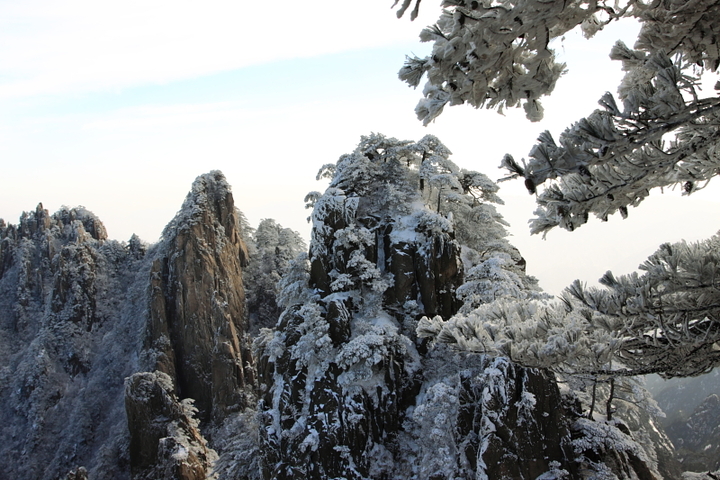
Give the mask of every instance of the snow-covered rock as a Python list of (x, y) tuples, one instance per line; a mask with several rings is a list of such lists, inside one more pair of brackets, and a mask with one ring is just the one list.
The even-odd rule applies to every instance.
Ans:
[[(148, 247), (135, 236), (127, 243), (109, 240), (101, 221), (83, 207), (65, 208), (51, 216), (40, 204), (35, 211), (23, 214), (17, 226), (0, 221), (0, 426), (0, 458), (4, 459), (0, 478), (56, 479), (60, 478), (129, 479), (137, 437), (146, 438), (141, 421), (127, 422), (143, 406), (147, 411), (140, 417), (176, 421), (130, 395), (126, 398), (125, 379), (138, 372), (158, 370), (162, 373), (140, 375), (169, 376), (166, 398), (195, 399), (199, 418), (205, 419), (205, 432), (253, 403), (254, 370), (247, 330), (242, 282), (242, 267), (247, 260), (230, 188), (219, 171), (199, 176), (179, 213), (166, 229), (161, 243)], [(147, 437), (148, 442), (167, 454), (163, 459), (184, 457), (193, 450), (166, 431), (159, 439)], [(187, 478), (206, 478), (197, 472)], [(203, 473), (210, 462), (203, 462)]]

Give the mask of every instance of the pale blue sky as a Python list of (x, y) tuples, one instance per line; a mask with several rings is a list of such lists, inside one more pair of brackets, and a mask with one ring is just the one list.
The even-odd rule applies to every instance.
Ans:
[[(15, 224), (22, 211), (34, 209), (39, 201), (53, 213), (62, 205), (87, 207), (101, 218), (113, 239), (127, 240), (133, 232), (152, 243), (180, 206), (196, 175), (215, 169), (223, 170), (232, 186), (237, 204), (254, 225), (267, 216), (308, 236), (303, 198), (309, 190), (322, 190), (325, 185), (314, 180), (318, 168), (353, 150), (360, 136), (374, 131), (405, 139), (418, 139), (428, 133), (436, 134), (454, 153), (453, 160), (461, 167), (483, 171), (494, 179), (503, 174), (496, 168), (505, 152), (525, 157), (539, 132), (549, 128), (556, 137), (566, 125), (593, 110), (602, 92), (614, 89), (620, 77), (619, 67), (606, 59), (611, 43), (622, 35), (631, 45), (634, 27), (615, 26), (589, 42), (570, 34), (559, 49), (565, 52), (571, 73), (559, 82), (555, 95), (545, 101), (547, 119), (539, 125), (528, 123), (520, 111), (505, 115), (454, 106), (426, 129), (415, 118), (413, 110), (420, 94), (401, 83), (395, 76), (407, 53), (425, 54), (429, 47), (416, 41), (420, 28), (436, 20), (439, 2), (423, 1), (420, 20), (396, 19), (390, 0), (290, 2), (273, 2), (271, 8), (257, 2), (229, 2), (127, 1), (108, 6), (107, 2), (31, 0), (20, 2), (0, 0), (0, 218)], [(632, 270), (663, 241), (704, 238), (717, 231), (720, 206), (717, 190), (683, 200), (666, 194), (631, 212), (628, 221), (593, 222), (573, 233), (551, 232), (546, 241), (528, 235), (525, 224), (535, 206), (519, 182), (502, 184), (503, 213), (512, 224), (513, 241), (527, 258), (529, 270), (554, 294), (576, 277), (594, 281), (609, 267), (621, 274)]]

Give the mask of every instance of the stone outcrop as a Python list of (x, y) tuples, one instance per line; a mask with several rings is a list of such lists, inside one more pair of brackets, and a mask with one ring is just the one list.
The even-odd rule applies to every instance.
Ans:
[[(278, 329), (285, 338), (282, 355), (277, 358), (264, 357), (260, 364), (262, 378), (268, 387), (263, 402), (273, 410), (265, 413), (267, 438), (263, 449), (265, 472), (265, 478), (281, 479), (342, 478), (367, 478), (370, 474), (372, 458), (369, 454), (374, 446), (392, 442), (400, 431), (406, 408), (411, 404), (419, 386), (419, 380), (408, 373), (408, 352), (402, 338), (391, 331), (385, 331), (386, 338), (378, 339), (378, 353), (381, 357), (374, 364), (356, 358), (357, 364), (343, 364), (331, 361), (353, 348), (346, 338), (338, 338), (338, 347), (325, 352), (332, 358), (320, 361), (326, 363), (326, 369), (312, 361), (308, 364), (297, 360), (296, 355), (308, 338), (303, 334), (309, 327), (306, 316), (314, 314), (302, 309), (284, 316)], [(346, 378), (357, 374), (366, 377), (376, 375), (377, 379), (369, 382), (374, 386), (367, 389), (345, 384)], [(326, 314), (326, 309), (317, 309), (318, 323), (323, 323), (321, 315)], [(331, 341), (327, 330), (319, 335)], [(364, 368), (371, 370), (362, 374), (356, 372)]]
[(229, 186), (220, 172), (212, 172), (197, 178), (180, 211), (164, 232), (162, 241), (152, 265), (150, 276), (150, 316), (146, 346), (155, 352), (155, 368), (169, 375), (174, 380), (179, 398), (194, 398), (202, 421), (221, 417), (230, 411), (244, 409), (248, 404), (247, 395), (254, 385), (253, 361), (246, 333), (248, 329), (245, 311), (242, 269), (247, 263), (247, 250), (241, 238), (238, 215)]
[[(550, 372), (522, 368), (501, 359), (462, 353), (417, 338), (416, 327), (421, 316), (449, 318), (461, 307), (456, 291), (461, 286), (469, 247), (458, 242), (451, 215), (441, 208), (441, 185), (417, 192), (418, 174), (406, 159), (388, 162), (380, 153), (397, 151), (392, 145), (371, 151), (361, 169), (346, 165), (352, 175), (372, 172), (374, 181), (337, 181), (315, 205), (313, 239), (305, 271), (302, 261), (289, 262), (299, 242), (284, 242), (287, 252), (274, 252), (293, 282), (290, 296), (298, 302), (285, 309), (275, 330), (259, 330), (255, 346), (262, 355), (256, 366), (251, 352), (242, 278), (248, 255), (230, 189), (220, 171), (199, 176), (182, 207), (157, 245), (146, 246), (135, 236), (126, 243), (109, 240), (101, 222), (84, 208), (66, 209), (51, 215), (41, 207), (23, 216), (17, 226), (0, 222), (0, 458), (14, 460), (0, 469), (0, 480), (22, 478), (48, 480), (249, 479), (302, 479), (581, 478), (589, 463), (600, 462), (621, 478), (653, 478), (652, 463), (632, 441), (624, 448), (591, 443), (604, 437), (587, 434), (600, 423), (588, 421), (570, 407)], [(415, 146), (398, 142), (405, 155), (421, 155)], [(619, 439), (620, 426), (612, 425), (607, 438)], [(279, 269), (258, 272), (258, 277), (271, 278)], [(274, 318), (276, 302), (266, 315)], [(387, 186), (377, 179), (394, 179)], [(442, 172), (455, 171), (445, 163)]]
[(412, 407), (422, 384), (421, 365), (415, 341), (414, 324), (421, 315), (444, 315), (447, 319), (460, 308), (453, 292), (462, 282), (462, 265), (459, 246), (448, 229), (437, 231), (420, 225), (412, 227), (401, 224), (393, 211), (380, 207), (376, 197), (359, 195), (348, 184), (344, 190), (330, 188), (313, 214), (314, 227), (309, 259), (309, 285), (318, 297), (309, 303), (286, 310), (278, 326), (276, 342), (282, 342), (282, 354), (266, 353), (259, 365), (260, 383), (265, 385), (264, 405), (267, 409), (266, 465), (265, 478), (379, 478), (394, 472), (376, 464), (372, 452), (380, 448), (392, 457), (400, 453), (394, 446), (403, 428), (407, 409)]
[(162, 372), (146, 372), (134, 374), (127, 379), (125, 385), (125, 405), (130, 436), (129, 448), (131, 471), (135, 480), (145, 479), (202, 480), (207, 478), (211, 463), (215, 456), (214, 451), (206, 447), (206, 442), (198, 428), (198, 422), (193, 418), (194, 408), (188, 402), (180, 403), (174, 393), (174, 386), (170, 377)]
[[(322, 228), (314, 230), (314, 247), (311, 251), (310, 266), (310, 286), (316, 289), (323, 298), (331, 293), (332, 276), (346, 275), (357, 278), (360, 274), (351, 259), (357, 248), (361, 248), (365, 260), (393, 279), (392, 283), (384, 292), (384, 307), (390, 311), (398, 311), (398, 317), (403, 315), (401, 311), (407, 301), (419, 303), (423, 315), (431, 316), (440, 315), (446, 319), (456, 312), (461, 303), (455, 296), (455, 290), (462, 283), (463, 277), (460, 248), (451, 231), (443, 232), (434, 232), (420, 228), (410, 231), (384, 212), (372, 212), (372, 199), (338, 196), (337, 200), (323, 209)], [(372, 238), (363, 241), (361, 245), (337, 245), (336, 236), (339, 232), (359, 230)]]
[(406, 464), (405, 478), (490, 478), (534, 479), (551, 472), (562, 478), (561, 471), (568, 478), (577, 478), (578, 473), (575, 463), (570, 428), (572, 416), (564, 407), (563, 400), (554, 377), (545, 371), (520, 367), (504, 359), (473, 355), (458, 355), (455, 362), (439, 361), (438, 357), (426, 359), (426, 379), (412, 409), (408, 414), (403, 435), (406, 445), (413, 445), (400, 456)]
[[(215, 172), (199, 177), (177, 217), (167, 226), (161, 243), (148, 247), (135, 236), (126, 243), (109, 240), (102, 222), (85, 208), (63, 209), (51, 216), (40, 204), (35, 211), (23, 214), (17, 226), (0, 221), (0, 425), (0, 458), (16, 459), (0, 471), (0, 478), (29, 478), (55, 480), (59, 478), (131, 479), (131, 463), (137, 478), (205, 478), (212, 454), (206, 454), (201, 433), (183, 407), (186, 398), (195, 398), (199, 419), (221, 422), (226, 416), (251, 404), (255, 370), (248, 342), (241, 269), (248, 260), (232, 195), (222, 173)], [(137, 442), (144, 438), (151, 447), (152, 460), (138, 455)], [(144, 370), (152, 372), (133, 376), (126, 391), (124, 379)], [(146, 402), (139, 401), (138, 391), (150, 392)], [(196, 457), (182, 457), (190, 444)]]
[[(310, 300), (285, 310), (275, 334), (263, 340), (258, 370), (263, 395), (261, 405), (264, 421), (265, 479), (364, 478), (506, 478), (533, 479), (552, 470), (574, 472), (569, 426), (554, 377), (477, 355), (459, 356), (443, 348), (431, 348), (414, 333), (421, 316), (449, 318), (462, 306), (455, 291), (463, 282), (463, 263), (450, 218), (423, 205), (413, 172), (402, 163), (358, 151), (352, 159), (343, 159), (349, 178), (336, 174), (326, 192), (315, 203), (308, 270)], [(404, 191), (405, 204), (392, 204), (386, 198)], [(368, 171), (372, 181), (361, 176)]]

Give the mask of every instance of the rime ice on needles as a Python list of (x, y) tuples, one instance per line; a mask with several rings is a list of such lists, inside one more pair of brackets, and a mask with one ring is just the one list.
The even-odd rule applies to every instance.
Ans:
[(463, 350), (489, 353), (504, 356), (525, 366), (549, 368), (562, 373), (629, 376), (656, 373), (666, 377), (682, 377), (707, 373), (720, 364), (720, 296), (719, 291), (720, 239), (717, 235), (708, 240), (690, 244), (684, 242), (663, 245), (640, 266), (644, 275), (633, 274), (616, 277), (608, 271), (601, 281), (605, 288), (587, 288), (578, 280), (565, 290), (562, 302), (546, 303), (509, 297), (466, 310), (446, 321), (424, 318), (418, 326), (418, 335), (454, 345)]
[[(551, 94), (565, 66), (557, 62), (549, 41), (579, 27), (588, 38), (610, 22), (623, 18), (633, 18), (643, 25), (633, 50), (620, 42), (610, 51), (611, 58), (622, 62), (626, 75), (618, 89), (622, 109), (609, 92), (600, 101), (602, 108), (568, 128), (556, 143), (549, 132), (543, 133), (530, 153), (530, 162), (521, 165), (508, 155), (501, 164), (510, 171), (510, 178), (523, 177), (531, 194), (539, 191), (537, 217), (531, 224), (532, 233), (544, 233), (557, 226), (572, 230), (584, 224), (591, 213), (604, 220), (618, 211), (625, 218), (629, 206), (637, 206), (653, 188), (680, 184), (687, 195), (701, 188), (720, 168), (717, 146), (720, 141), (720, 100), (713, 91), (703, 97), (699, 85), (699, 74), (716, 75), (720, 61), (720, 5), (712, 0), (650, 2), (637, 0), (541, 2), (530, 0), (443, 0), (444, 9), (437, 23), (421, 31), (421, 40), (434, 43), (432, 54), (424, 58), (408, 57), (398, 76), (414, 88), (427, 78), (416, 112), (425, 125), (441, 114), (446, 105), (469, 104), (477, 108), (523, 107), (529, 120), (536, 121), (543, 117), (542, 96)], [(398, 11), (400, 16), (411, 2), (406, 1)]]
[[(719, 170), (718, 146), (720, 142), (720, 99), (715, 92), (701, 92), (700, 75), (716, 75), (720, 61), (717, 38), (720, 31), (720, 5), (712, 0), (645, 2), (631, 1), (610, 17), (633, 17), (641, 22), (642, 28), (633, 50), (619, 41), (612, 49), (609, 57), (622, 62), (626, 75), (617, 90), (622, 109), (613, 95), (607, 93), (598, 101), (602, 107), (565, 130), (556, 143), (549, 131), (541, 134), (528, 162), (521, 165), (507, 154), (500, 165), (510, 172), (509, 178), (523, 177), (530, 193), (539, 193), (537, 200), (539, 207), (531, 226), (532, 233), (544, 233), (557, 226), (572, 230), (586, 223), (590, 213), (603, 220), (618, 212), (626, 218), (629, 206), (636, 206), (656, 187), (681, 186), (685, 195), (703, 188)], [(608, 9), (607, 2), (597, 2), (597, 9)]]
[(417, 88), (423, 76), (428, 75), (422, 98), (416, 108), (417, 117), (426, 125), (441, 114), (445, 105), (469, 104), (477, 108), (497, 109), (500, 113), (504, 108), (522, 106), (530, 120), (535, 121), (542, 119), (543, 111), (539, 99), (553, 91), (556, 82), (565, 69), (565, 64), (556, 62), (554, 52), (549, 46), (549, 41), (581, 25), (586, 26), (585, 30), (588, 34), (616, 15), (600, 8), (607, 2), (575, 1), (566, 2), (443, 0), (443, 11), (437, 23), (422, 30), (420, 37), (423, 42), (433, 42), (433, 52), (425, 58), (409, 57), (399, 73), (400, 79)]

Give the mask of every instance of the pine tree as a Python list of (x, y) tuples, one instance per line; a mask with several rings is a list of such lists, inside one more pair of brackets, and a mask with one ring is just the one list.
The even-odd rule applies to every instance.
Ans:
[(423, 319), (419, 326), (419, 335), (455, 345), (462, 349), (505, 356), (525, 366), (550, 368), (560, 373), (615, 376), (632, 376), (656, 373), (666, 377), (694, 376), (709, 372), (720, 364), (720, 238), (717, 234), (705, 242), (664, 244), (640, 266), (642, 276), (636, 273), (617, 277), (608, 271), (601, 280), (602, 288), (587, 288), (578, 280), (566, 289), (561, 302), (545, 303), (532, 300), (509, 299), (484, 305), (444, 322), (440, 319)]
[[(509, 170), (510, 178), (523, 177), (530, 193), (538, 193), (539, 209), (531, 227), (533, 233), (544, 233), (557, 226), (572, 230), (584, 224), (591, 213), (604, 220), (617, 211), (626, 218), (629, 206), (636, 206), (656, 187), (680, 186), (686, 195), (701, 189), (720, 169), (717, 150), (720, 139), (720, 99), (716, 94), (701, 96), (700, 75), (716, 75), (720, 64), (720, 4), (711, 0), (673, 0), (650, 2), (636, 0), (543, 2), (529, 0), (482, 1), (444, 0), (442, 14), (436, 25), (423, 29), (421, 40), (434, 43), (432, 54), (425, 58), (409, 57), (398, 76), (416, 88), (425, 74), (428, 78), (415, 113), (426, 124), (441, 114), (444, 106), (462, 104), (497, 109), (523, 106), (530, 121), (542, 119), (541, 97), (550, 94), (566, 66), (557, 62), (550, 41), (578, 27), (589, 38), (610, 22), (631, 17), (643, 25), (633, 49), (618, 41), (610, 53), (611, 58), (622, 62), (626, 74), (618, 90), (619, 102), (608, 92), (599, 101), (601, 108), (570, 126), (556, 142), (548, 131), (543, 133), (530, 153), (530, 161), (518, 163), (507, 154), (501, 165)], [(409, 7), (409, 0), (400, 7), (399, 16)]]
[[(633, 17), (643, 26), (633, 49), (619, 42), (611, 49), (610, 58), (621, 62), (626, 73), (618, 91), (618, 99), (608, 92), (599, 101), (601, 108), (567, 128), (556, 142), (548, 131), (541, 134), (527, 161), (517, 162), (507, 154), (501, 164), (511, 173), (506, 179), (521, 177), (539, 205), (530, 230), (545, 234), (556, 225), (572, 231), (587, 222), (591, 212), (603, 220), (618, 212), (626, 218), (629, 206), (636, 206), (656, 187), (680, 186), (686, 195), (699, 190), (720, 171), (720, 96), (701, 96), (701, 75), (716, 75), (720, 64), (720, 3), (710, 0), (541, 2), (530, 0), (487, 1), (443, 0), (443, 15), (435, 26), (424, 29), (420, 39), (433, 42), (433, 54), (423, 59), (409, 57), (399, 77), (415, 87), (427, 75), (424, 97), (415, 111), (426, 124), (442, 112), (443, 106), (466, 103), (479, 107), (502, 109), (523, 105), (531, 121), (543, 116), (539, 98), (551, 93), (565, 66), (556, 62), (550, 41), (579, 26), (588, 38), (610, 22)], [(714, 277), (718, 243), (715, 237), (702, 243), (665, 245), (640, 268), (646, 272), (616, 278), (609, 272), (601, 279), (604, 289), (587, 289), (578, 281), (566, 290), (562, 303), (543, 304), (526, 297), (481, 305), (446, 323), (427, 319), (420, 323), (422, 334), (478, 351), (493, 351), (526, 365), (552, 367), (560, 371), (630, 375), (654, 372), (670, 377), (702, 374), (718, 364), (719, 304)], [(409, 7), (409, 1), (400, 6), (399, 16)]]
[(278, 298), (281, 294), (281, 280), (290, 270), (293, 261), (305, 252), (307, 248), (304, 241), (298, 233), (288, 228), (284, 228), (272, 219), (263, 219), (256, 229), (249, 229), (248, 242), (250, 246), (250, 262), (244, 273), (244, 280), (248, 310), (253, 330), (273, 327), (277, 321), (283, 308)]

